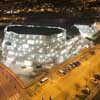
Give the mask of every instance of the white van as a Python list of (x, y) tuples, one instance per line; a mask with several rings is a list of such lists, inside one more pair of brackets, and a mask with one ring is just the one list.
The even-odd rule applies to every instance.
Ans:
[(48, 79), (47, 75), (46, 77), (43, 77), (40, 81), (40, 83), (43, 83), (47, 81)]

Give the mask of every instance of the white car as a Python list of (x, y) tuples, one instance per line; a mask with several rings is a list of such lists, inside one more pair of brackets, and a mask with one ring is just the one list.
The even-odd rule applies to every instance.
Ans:
[(40, 83), (43, 83), (47, 81), (48, 79), (47, 75), (46, 77), (43, 77), (40, 81)]

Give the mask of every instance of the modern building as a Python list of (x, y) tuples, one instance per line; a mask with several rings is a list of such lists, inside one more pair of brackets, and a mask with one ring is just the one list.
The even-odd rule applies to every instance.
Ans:
[(14, 67), (12, 68), (15, 69), (19, 68), (19, 70), (21, 70), (20, 68), (23, 66), (31, 68), (34, 70), (40, 68), (50, 68), (56, 64), (60, 64), (62, 63), (70, 57), (76, 54), (80, 51), (80, 49), (88, 46), (86, 46), (88, 41), (84, 39), (83, 39), (81, 35), (77, 35), (74, 37), (68, 40), (67, 39), (67, 34), (66, 29), (59, 27), (44, 26), (24, 25), (10, 25), (6, 27), (4, 31), (5, 35), (3, 40), (2, 47), (3, 62), (6, 66), (10, 67)]

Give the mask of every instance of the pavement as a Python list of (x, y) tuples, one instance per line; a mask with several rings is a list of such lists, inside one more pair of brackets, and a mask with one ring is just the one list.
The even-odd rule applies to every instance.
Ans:
[[(58, 65), (52, 68), (48, 73), (49, 74), (45, 76), (48, 77), (48, 80), (42, 83), (39, 82), (39, 80), (36, 82), (31, 82), (31, 85), (28, 86), (24, 89), (23, 94), (21, 100), (81, 100), (75, 96), (77, 95), (81, 95), (81, 89), (85, 88), (86, 86), (92, 91), (90, 95), (90, 96), (87, 97), (87, 100), (93, 100), (89, 98), (93, 98), (95, 94), (96, 94), (99, 89), (99, 84), (98, 86), (92, 85), (94, 84), (90, 82), (90, 79), (93, 77), (94, 73), (100, 73), (100, 58), (99, 60), (100, 54), (100, 45), (96, 45), (96, 47), (94, 47), (95, 53), (94, 55), (90, 54), (89, 49), (80, 50), (82, 51), (77, 55), (64, 62), (64, 63), (58, 66)], [(58, 72), (59, 69), (61, 69), (66, 66), (73, 61), (76, 61), (74, 60), (79, 60), (81, 64), (80, 66), (75, 68), (64, 75), (60, 75)]]

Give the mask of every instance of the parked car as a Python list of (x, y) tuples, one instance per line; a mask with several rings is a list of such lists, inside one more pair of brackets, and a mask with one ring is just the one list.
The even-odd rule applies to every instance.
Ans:
[(81, 91), (83, 94), (90, 95), (90, 90), (87, 86), (85, 89), (84, 87)]
[(80, 61), (77, 60), (77, 61), (72, 62), (77, 66), (79, 66), (81, 64)]
[(59, 73), (65, 75), (67, 73), (62, 69), (58, 70)]
[(98, 85), (99, 83), (93, 76), (91, 79), (90, 77), (90, 82), (95, 85)]
[(40, 81), (40, 83), (43, 83), (47, 81), (48, 79), (47, 75), (46, 77), (43, 77)]
[(76, 66), (73, 62), (69, 64), (72, 68), (76, 67)]
[(94, 76), (95, 79), (100, 80), (100, 74), (99, 73), (95, 73)]

